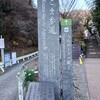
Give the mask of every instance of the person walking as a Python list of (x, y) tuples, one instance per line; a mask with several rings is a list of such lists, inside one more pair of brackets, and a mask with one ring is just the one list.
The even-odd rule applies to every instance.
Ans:
[(86, 29), (84, 32), (84, 40), (85, 44), (87, 44), (89, 40), (90, 34), (88, 30)]
[(84, 42), (82, 43), (83, 47), (83, 52), (85, 57), (86, 57), (87, 51), (87, 43), (88, 43), (90, 38), (90, 34), (88, 30), (86, 29), (84, 32), (83, 39), (84, 37)]

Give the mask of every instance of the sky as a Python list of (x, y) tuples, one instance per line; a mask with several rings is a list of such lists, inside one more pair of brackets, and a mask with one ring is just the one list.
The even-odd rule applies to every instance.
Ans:
[(77, 4), (75, 8), (78, 9), (84, 9), (82, 10), (87, 9), (88, 9), (87, 5), (85, 1), (86, 0), (78, 0)]
[[(82, 9), (83, 10), (88, 9), (87, 5), (85, 1), (86, 0), (75, 0), (75, 2), (73, 6), (72, 10), (75, 9), (73, 10)], [(65, 6), (67, 12), (71, 2), (72, 1), (74, 0), (59, 0), (60, 8), (61, 9), (63, 9), (65, 7), (60, 4), (62, 4), (61, 1), (65, 2), (64, 3), (64, 4), (68, 4), (66, 5)]]
[[(85, 1), (87, 0), (75, 0), (77, 1), (73, 9), (76, 9), (74, 10), (78, 9), (82, 9), (83, 10), (88, 9), (88, 8)], [(61, 1), (63, 1), (65, 5), (67, 2), (67, 6), (66, 4), (65, 8), (69, 6), (71, 0), (59, 0), (60, 7), (60, 11), (61, 9), (63, 12), (64, 7), (62, 5)], [(37, 0), (33, 0), (33, 1), (36, 5), (37, 7)], [(67, 12), (67, 9), (66, 10)]]

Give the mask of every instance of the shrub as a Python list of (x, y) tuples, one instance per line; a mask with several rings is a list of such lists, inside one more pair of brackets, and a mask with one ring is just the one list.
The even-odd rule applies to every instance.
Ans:
[(34, 71), (31, 69), (26, 69), (25, 72), (25, 80), (26, 82), (30, 81), (30, 82), (34, 81)]

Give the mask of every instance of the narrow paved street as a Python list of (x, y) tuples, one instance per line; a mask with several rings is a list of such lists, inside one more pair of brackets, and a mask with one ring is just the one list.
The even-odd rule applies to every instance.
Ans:
[[(17, 90), (18, 86), (17, 88), (18, 84), (17, 86), (17, 80), (16, 75), (19, 71), (25, 62), (22, 62), (22, 63), (12, 66), (10, 70), (10, 67), (6, 72), (1, 74), (0, 72), (0, 100), (16, 100), (17, 94)], [(27, 61), (28, 62), (29, 61), (33, 59), (31, 59)]]
[(88, 84), (90, 96), (90, 100), (100, 100), (100, 45), (99, 47), (95, 39), (91, 39), (89, 43), (88, 42), (88, 46), (87, 50), (88, 48), (87, 57), (84, 62), (84, 64), (86, 69)]
[(85, 64), (87, 75), (88, 84), (90, 96), (90, 100), (100, 100), (100, 58), (87, 58), (84, 63), (85, 63)]

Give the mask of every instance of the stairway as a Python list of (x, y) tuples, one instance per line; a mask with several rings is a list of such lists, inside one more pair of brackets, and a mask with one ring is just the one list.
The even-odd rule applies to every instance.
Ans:
[(100, 58), (100, 46), (98, 46), (96, 39), (92, 38), (91, 38), (87, 44), (87, 58)]

